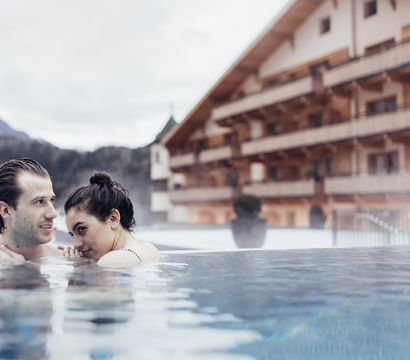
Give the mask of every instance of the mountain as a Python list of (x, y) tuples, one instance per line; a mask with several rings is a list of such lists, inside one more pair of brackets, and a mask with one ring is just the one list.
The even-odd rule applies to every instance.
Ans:
[(127, 188), (135, 210), (135, 218), (138, 225), (146, 225), (150, 223), (151, 213), (150, 145), (132, 149), (124, 147), (109, 146), (100, 148), (94, 151), (82, 152), (60, 148), (44, 141), (31, 139), (28, 135), (14, 130), (6, 123), (0, 120), (0, 164), (10, 159), (25, 157), (29, 157), (38, 161), (47, 169), (53, 182), (54, 190), (57, 196), (57, 207), (61, 207), (70, 191), (79, 186), (88, 184), (88, 180), (94, 171), (103, 171), (108, 173)]
[(23, 141), (31, 141), (32, 139), (25, 133), (24, 132), (15, 130), (11, 127), (4, 121), (0, 119), (0, 137), (3, 138), (8, 138), (17, 139)]

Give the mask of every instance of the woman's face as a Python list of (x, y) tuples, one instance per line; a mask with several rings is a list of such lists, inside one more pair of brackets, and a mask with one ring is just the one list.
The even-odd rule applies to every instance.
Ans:
[(115, 239), (115, 234), (112, 230), (108, 221), (101, 221), (96, 217), (85, 212), (74, 208), (71, 208), (66, 215), (65, 218), (66, 225), (70, 235), (74, 237), (74, 247), (84, 255), (82, 256), (96, 260), (112, 250)]

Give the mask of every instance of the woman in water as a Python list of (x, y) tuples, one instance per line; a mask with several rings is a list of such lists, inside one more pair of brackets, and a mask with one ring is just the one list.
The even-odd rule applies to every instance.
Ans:
[(112, 180), (109, 175), (101, 172), (96, 172), (89, 180), (89, 185), (80, 187), (73, 191), (69, 196), (65, 204), (65, 222), (70, 235), (74, 238), (74, 248), (68, 247), (64, 249), (64, 255), (69, 256), (75, 256), (85, 257), (95, 260), (100, 265), (114, 267), (132, 266), (149, 263), (159, 259), (159, 252), (152, 244), (136, 240), (131, 232), (135, 224), (133, 206), (128, 196), (128, 192), (117, 182)]

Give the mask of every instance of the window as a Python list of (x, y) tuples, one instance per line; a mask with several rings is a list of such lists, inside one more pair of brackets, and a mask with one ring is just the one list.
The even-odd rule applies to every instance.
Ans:
[(318, 179), (328, 176), (332, 176), (333, 172), (333, 166), (332, 161), (329, 157), (328, 159), (320, 160), (315, 162), (314, 165), (314, 173)]
[(217, 135), (215, 136), (214, 136), (207, 138), (207, 142), (209, 147), (219, 147), (224, 145), (225, 139), (224, 135)]
[(377, 0), (373, 0), (371, 1), (366, 1), (364, 4), (364, 18), (366, 18), (377, 14)]
[(271, 123), (267, 125), (268, 130), (267, 128), (269, 134), (272, 135), (273, 135), (277, 134), (281, 132), (281, 126), (279, 124), (275, 123)]
[(279, 79), (276, 78), (276, 79), (269, 80), (267, 83), (267, 86), (271, 87), (279, 85), (281, 83)]
[(327, 17), (320, 20), (320, 34), (324, 34), (330, 32), (331, 28), (331, 22), (330, 17)]
[(168, 181), (166, 180), (158, 180), (153, 182), (153, 191), (158, 192), (163, 192), (168, 190)]
[(224, 144), (227, 145), (232, 145), (236, 143), (236, 134), (231, 133), (229, 134), (225, 134), (224, 137)]
[(233, 187), (236, 187), (238, 184), (239, 176), (237, 171), (233, 169), (231, 169), (225, 176), (225, 185)]
[(309, 121), (310, 127), (320, 127), (322, 124), (322, 113), (314, 113), (309, 115)]
[(158, 150), (156, 153), (155, 151), (155, 163), (157, 163), (157, 164), (161, 162), (161, 158), (160, 153)]
[(396, 173), (399, 171), (398, 158), (398, 152), (391, 152), (387, 153), (372, 154), (368, 156), (368, 166), (370, 174), (377, 174)]
[(277, 168), (278, 167), (270, 167), (268, 170), (268, 175), (270, 180), (278, 180), (279, 176), (279, 172)]
[(387, 98), (369, 102), (366, 105), (366, 114), (368, 115), (372, 115), (385, 112), (389, 112), (396, 111), (397, 109), (397, 100), (395, 96)]

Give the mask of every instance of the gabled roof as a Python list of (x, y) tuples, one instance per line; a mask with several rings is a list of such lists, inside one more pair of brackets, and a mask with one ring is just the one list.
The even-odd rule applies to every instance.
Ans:
[(223, 99), (229, 95), (249, 76), (285, 41), (292, 38), (294, 31), (326, 0), (290, 0), (285, 7), (224, 74), (196, 105), (179, 125), (172, 130), (163, 138), (162, 143), (167, 146), (171, 147), (187, 138), (199, 125), (206, 121), (210, 114), (212, 107), (213, 100)]

